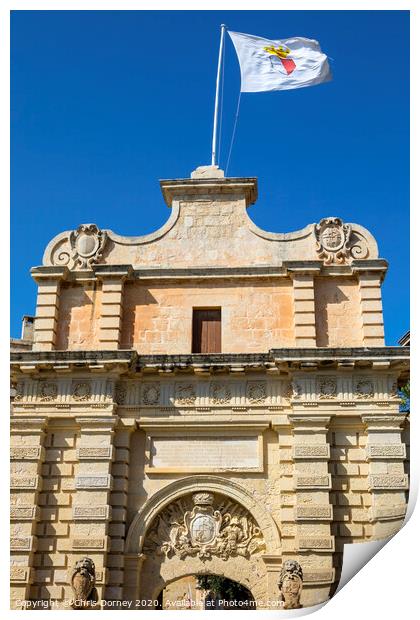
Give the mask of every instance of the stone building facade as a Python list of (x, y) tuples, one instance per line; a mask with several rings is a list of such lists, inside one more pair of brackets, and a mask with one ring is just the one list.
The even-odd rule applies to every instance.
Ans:
[(161, 181), (163, 196), (172, 213), (160, 230), (142, 237), (123, 237), (89, 223), (58, 235), (47, 245), (41, 266), (31, 269), (38, 291), (32, 347), (17, 347), (12, 354), (13, 397), (11, 423), (11, 607), (66, 607), (72, 598), (71, 577), (75, 563), (87, 555), (95, 564), (99, 606), (154, 607), (162, 591), (177, 580), (203, 573), (222, 575), (247, 587), (260, 608), (276, 608), (279, 572), (286, 559), (297, 560), (303, 569), (302, 605), (309, 606), (329, 599), (339, 582), (344, 545), (386, 537), (401, 528), (406, 509), (408, 487), (406, 415), (399, 412), (398, 386), (408, 379), (408, 348), (384, 346), (381, 286), (387, 267), (371, 234), (361, 226), (331, 216), (296, 232), (284, 234), (262, 231), (248, 218), (247, 209), (257, 198), (256, 178), (226, 178), (217, 167), (200, 167), (189, 178)]

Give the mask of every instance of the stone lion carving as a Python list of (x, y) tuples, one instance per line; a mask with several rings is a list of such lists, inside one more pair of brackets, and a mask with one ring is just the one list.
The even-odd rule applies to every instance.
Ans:
[(72, 609), (78, 609), (92, 607), (98, 602), (98, 594), (95, 586), (96, 578), (95, 566), (92, 560), (87, 557), (85, 557), (78, 561), (77, 561), (73, 569), (71, 577), (71, 585), (74, 596), (72, 603)]
[(296, 609), (301, 607), (300, 599), (303, 583), (303, 572), (299, 563), (294, 560), (287, 560), (284, 564), (279, 577), (278, 586), (280, 590), (280, 598), (283, 603), (283, 609)]
[(247, 511), (233, 502), (222, 502), (216, 511), (213, 506), (214, 494), (206, 492), (197, 492), (187, 503), (183, 498), (172, 504), (159, 515), (147, 536), (143, 551), (155, 554), (158, 547), (160, 553), (171, 559), (174, 555), (184, 559), (188, 556), (197, 556), (204, 561), (214, 556), (227, 560), (230, 556), (241, 556), (248, 557), (252, 554), (262, 550), (265, 546), (261, 530), (255, 523)]

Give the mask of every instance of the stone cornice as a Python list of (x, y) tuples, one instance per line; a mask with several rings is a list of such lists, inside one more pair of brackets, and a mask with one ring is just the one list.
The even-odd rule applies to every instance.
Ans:
[(200, 195), (205, 195), (236, 194), (244, 196), (248, 207), (257, 200), (257, 179), (253, 177), (250, 178), (222, 178), (184, 179), (162, 180), (160, 182), (161, 190), (166, 203), (170, 208), (174, 199), (192, 196), (196, 198)]
[(409, 347), (373, 347), (371, 348), (291, 348), (273, 349), (266, 353), (240, 354), (191, 354), (169, 355), (141, 355), (132, 350), (98, 351), (19, 351), (11, 353), (12, 370), (28, 374), (32, 374), (42, 370), (64, 374), (77, 371), (119, 374), (130, 372), (137, 373), (166, 375), (176, 372), (187, 372), (202, 376), (222, 372), (228, 372), (239, 376), (247, 372), (261, 371), (270, 374), (292, 370), (311, 371), (344, 370), (409, 371)]

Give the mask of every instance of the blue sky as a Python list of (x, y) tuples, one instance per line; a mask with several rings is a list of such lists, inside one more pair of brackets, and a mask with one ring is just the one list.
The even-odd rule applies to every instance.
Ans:
[[(41, 264), (44, 248), (55, 234), (89, 221), (124, 235), (148, 234), (163, 224), (170, 214), (161, 197), (158, 179), (189, 176), (191, 170), (210, 161), (215, 79), (221, 22), (234, 30), (270, 38), (301, 36), (317, 39), (331, 59), (334, 81), (320, 86), (281, 92), (244, 94), (228, 176), (258, 176), (259, 200), (248, 212), (259, 227), (280, 233), (298, 229), (332, 214), (367, 227), (377, 239), (381, 256), (391, 263), (383, 288), (386, 342), (393, 345), (409, 326), (409, 12), (405, 11), (13, 11), (11, 19), (11, 109), (12, 281), (11, 334), (18, 338), (22, 315), (34, 313), (37, 290), (29, 274), (30, 267)], [(220, 166), (225, 167), (240, 83), (239, 68), (232, 43), (227, 36)]]

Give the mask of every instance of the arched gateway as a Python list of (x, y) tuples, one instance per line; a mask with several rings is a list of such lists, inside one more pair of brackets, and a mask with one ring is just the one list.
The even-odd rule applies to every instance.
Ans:
[(126, 575), (127, 585), (124, 598), (128, 600), (144, 601), (144, 605), (155, 605), (160, 592), (171, 583), (189, 575), (212, 574), (220, 575), (237, 582), (249, 589), (257, 604), (264, 606), (270, 595), (279, 598), (275, 591), (275, 583), (269, 583), (266, 560), (281, 553), (279, 531), (272, 517), (258, 505), (249, 492), (233, 481), (215, 476), (198, 475), (180, 479), (166, 486), (152, 496), (135, 517), (129, 529), (126, 547)]
[(253, 224), (246, 211), (257, 200), (256, 178), (226, 178), (220, 168), (200, 167), (187, 178), (161, 181), (164, 200), (173, 211), (166, 225), (149, 235), (124, 237), (90, 223), (59, 234), (46, 247), (42, 265), (30, 270), (39, 288), (32, 340), (19, 341), (12, 355), (11, 480), (11, 607), (66, 609), (74, 595), (70, 575), (87, 565), (92, 568), (99, 607), (130, 609), (129, 601), (154, 601), (164, 587), (188, 575), (214, 574), (234, 580), (249, 589), (259, 609), (280, 603), (279, 580), (285, 607), (314, 605), (326, 601), (338, 585), (344, 545), (391, 537), (402, 525), (406, 509), (408, 482), (406, 452), (410, 429), (401, 411), (398, 390), (408, 379), (408, 348), (384, 346), (381, 285), (388, 264), (379, 256), (376, 241), (364, 227), (329, 216), (298, 231), (283, 233), (266, 232)]

